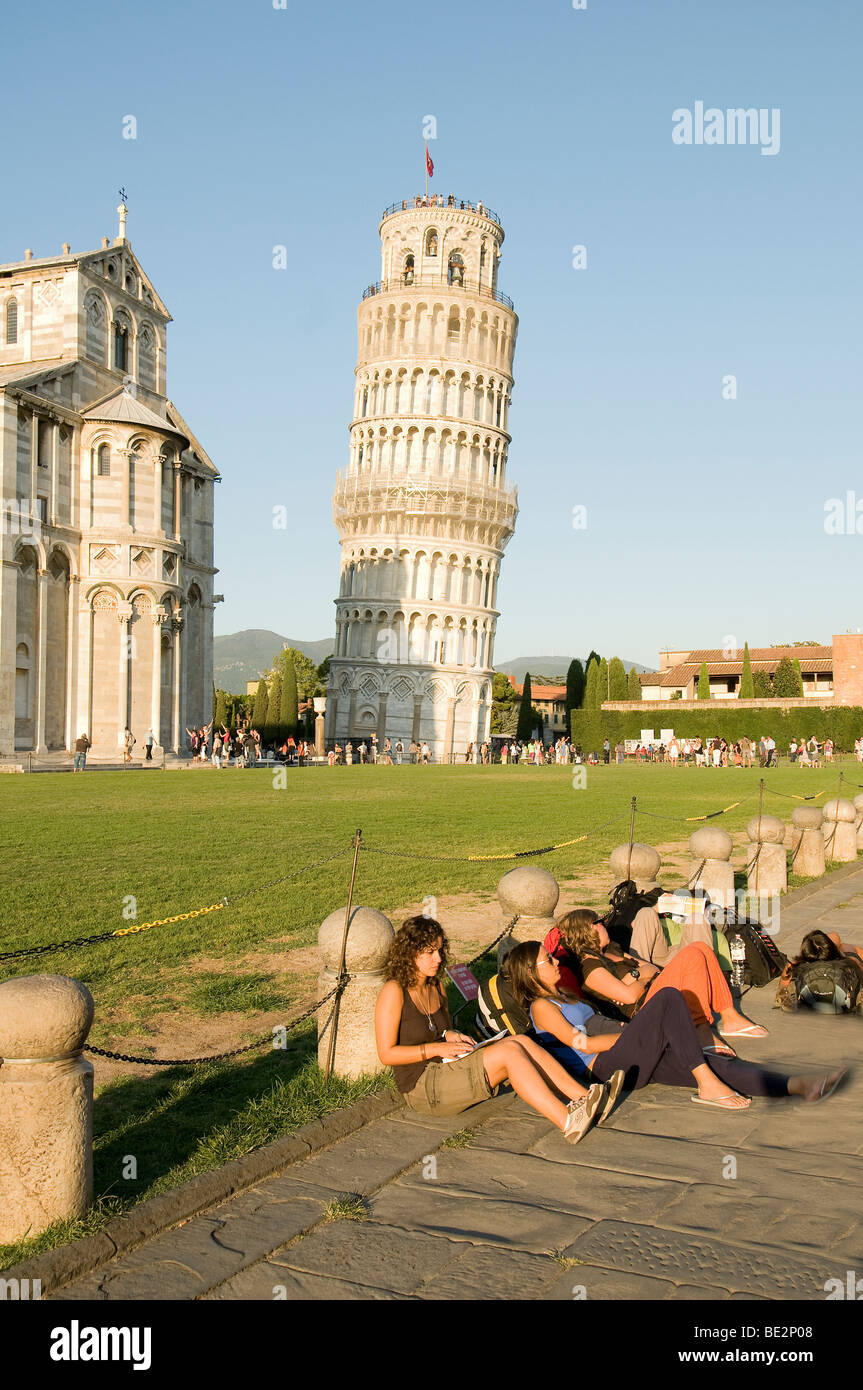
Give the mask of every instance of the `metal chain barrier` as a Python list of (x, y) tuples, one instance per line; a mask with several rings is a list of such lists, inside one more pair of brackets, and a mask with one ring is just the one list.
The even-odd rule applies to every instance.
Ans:
[[(255, 1041), (232, 1050), (205, 1057), (174, 1059), (160, 1059), (123, 1054), (99, 1048), (95, 1046), (85, 1045), (82, 1050), (87, 1053), (129, 1063), (151, 1066), (179, 1066), (198, 1065), (222, 1061), (249, 1052), (272, 1042), (272, 1031)], [(350, 978), (349, 974), (335, 986), (330, 992), (285, 1026), (285, 1033), (291, 1031), (313, 1014), (336, 994), (342, 992)]]
[(640, 806), (636, 808), (636, 814), (657, 820), (670, 821), (683, 824), (703, 821), (716, 818), (725, 814), (754, 799), (754, 794), (713, 812), (697, 816), (692, 816), (683, 818), (674, 816), (659, 814), (643, 810)]
[(95, 944), (113, 939), (144, 932), (157, 927), (189, 920), (221, 910), (256, 893), (265, 891), (291, 879), (297, 878), (321, 866), (344, 856), (349, 850), (342, 849), (301, 869), (266, 883), (222, 899), (217, 903), (184, 913), (112, 930), (86, 937), (82, 937), (0, 953), (0, 962), (31, 956), (38, 956), (67, 949)]
[(498, 944), (513, 928), (520, 918), (520, 914), (516, 914), (506, 925), (498, 936), (481, 950), (477, 955), (465, 963), (468, 968), (473, 966)]
[(792, 799), (800, 801), (812, 801), (825, 794), (827, 789), (823, 789), (817, 792), (805, 796), (803, 795), (782, 793), (770, 787), (765, 786), (765, 791), (770, 795), (779, 797), (783, 799)]
[(377, 848), (364, 843), (360, 847), (361, 852), (375, 854), (379, 856), (409, 859), (422, 859), (426, 861), (466, 863), (493, 862), (519, 859), (544, 855), (582, 842), (624, 819), (624, 816), (617, 816), (578, 837), (539, 848), (495, 854), (475, 854), (464, 856), (443, 856), (431, 855), (418, 851), (397, 851)]

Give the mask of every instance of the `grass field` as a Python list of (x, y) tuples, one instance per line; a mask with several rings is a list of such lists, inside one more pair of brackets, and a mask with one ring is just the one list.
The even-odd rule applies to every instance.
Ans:
[[(583, 899), (599, 903), (611, 882), (610, 870), (596, 877), (613, 847), (628, 838), (631, 798), (637, 797), (636, 840), (681, 847), (698, 824), (684, 820), (741, 802), (717, 821), (737, 836), (757, 811), (760, 776), (765, 777), (764, 809), (789, 822), (795, 795), (834, 794), (842, 771), (845, 795), (855, 796), (863, 774), (854, 759), (824, 770), (682, 769), (653, 765), (587, 769), (587, 787), (573, 788), (573, 768), (491, 767), (291, 769), (282, 791), (265, 770), (56, 774), (0, 778), (2, 951), (110, 931), (229, 899), (226, 910), (92, 946), (0, 963), (0, 978), (47, 971), (83, 979), (97, 1000), (92, 1043), (119, 1051), (132, 1051), (171, 1057), (218, 1052), (268, 1031), (315, 997), (315, 938), (320, 921), (346, 901), (353, 831), (364, 832), (354, 900), (383, 910), (397, 922), (406, 907), (429, 895), (491, 900), (500, 877), (519, 860), (466, 862), (466, 856), (528, 850), (587, 835), (583, 841), (534, 860), (568, 883), (594, 883)], [(314, 1023), (292, 1035), (289, 1052), (266, 1052), (221, 1065), (111, 1076), (96, 1097), (96, 1207), (86, 1223), (55, 1229), (29, 1245), (0, 1250), (0, 1265), (94, 1227), (121, 1208), (249, 1151), (315, 1116), (389, 1083), (385, 1078), (325, 1086), (314, 1062)], [(138, 1177), (121, 1178), (122, 1159), (132, 1153), (138, 1159)]]

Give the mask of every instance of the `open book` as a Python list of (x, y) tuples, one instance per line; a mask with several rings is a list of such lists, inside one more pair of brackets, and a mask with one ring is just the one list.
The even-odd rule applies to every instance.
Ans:
[(444, 1064), (448, 1062), (459, 1060), (463, 1057), (468, 1055), (504, 1038), (510, 1036), (507, 1030), (504, 1029), (490, 1038), (485, 1039), (477, 1043), (474, 1048), (467, 1050), (456, 1057), (452, 1058), (440, 1059)]

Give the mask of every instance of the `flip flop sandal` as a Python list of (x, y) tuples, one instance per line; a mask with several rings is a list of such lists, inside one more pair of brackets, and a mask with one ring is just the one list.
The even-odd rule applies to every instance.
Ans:
[[(696, 1094), (690, 1097), (692, 1103), (696, 1103), (701, 1105), (721, 1109), (727, 1111), (733, 1111), (747, 1109), (751, 1103), (751, 1098), (731, 1096), (715, 1099), (708, 1099)], [(735, 1100), (739, 1099), (747, 1101), (745, 1105), (728, 1105), (723, 1102), (734, 1099)]]
[(731, 1058), (735, 1058), (737, 1055), (733, 1049), (715, 1045), (711, 1045), (702, 1047), (702, 1053), (706, 1055), (714, 1055), (723, 1056)]
[(723, 1038), (746, 1037), (768, 1037), (769, 1033), (766, 1029), (762, 1029), (761, 1025), (751, 1025), (746, 1028), (732, 1032), (727, 1032), (722, 1029), (717, 1030)]
[(847, 1068), (844, 1068), (825, 1091), (829, 1080), (826, 1077), (822, 1083), (821, 1092), (818, 1098), (819, 1102), (825, 1100), (833, 1094), (845, 1078), (847, 1074)]

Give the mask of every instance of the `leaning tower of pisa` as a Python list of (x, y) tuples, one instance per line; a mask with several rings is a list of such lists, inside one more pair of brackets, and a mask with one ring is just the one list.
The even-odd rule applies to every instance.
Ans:
[(341, 540), (341, 578), (336, 607), (336, 636), (327, 694), (327, 736), (340, 742), (390, 738), (429, 743), (436, 761), (450, 762), (462, 757), (468, 744), (489, 737), (497, 592), (502, 553), (514, 530), (518, 490), (507, 487), (508, 420), (517, 319), (511, 300), (497, 289), (503, 230), (497, 215), (482, 203), (436, 195), (402, 201), (385, 210), (379, 228), (382, 246), (381, 279), (367, 288), (358, 310), (358, 359), (348, 467), (338, 473), (333, 508)]

